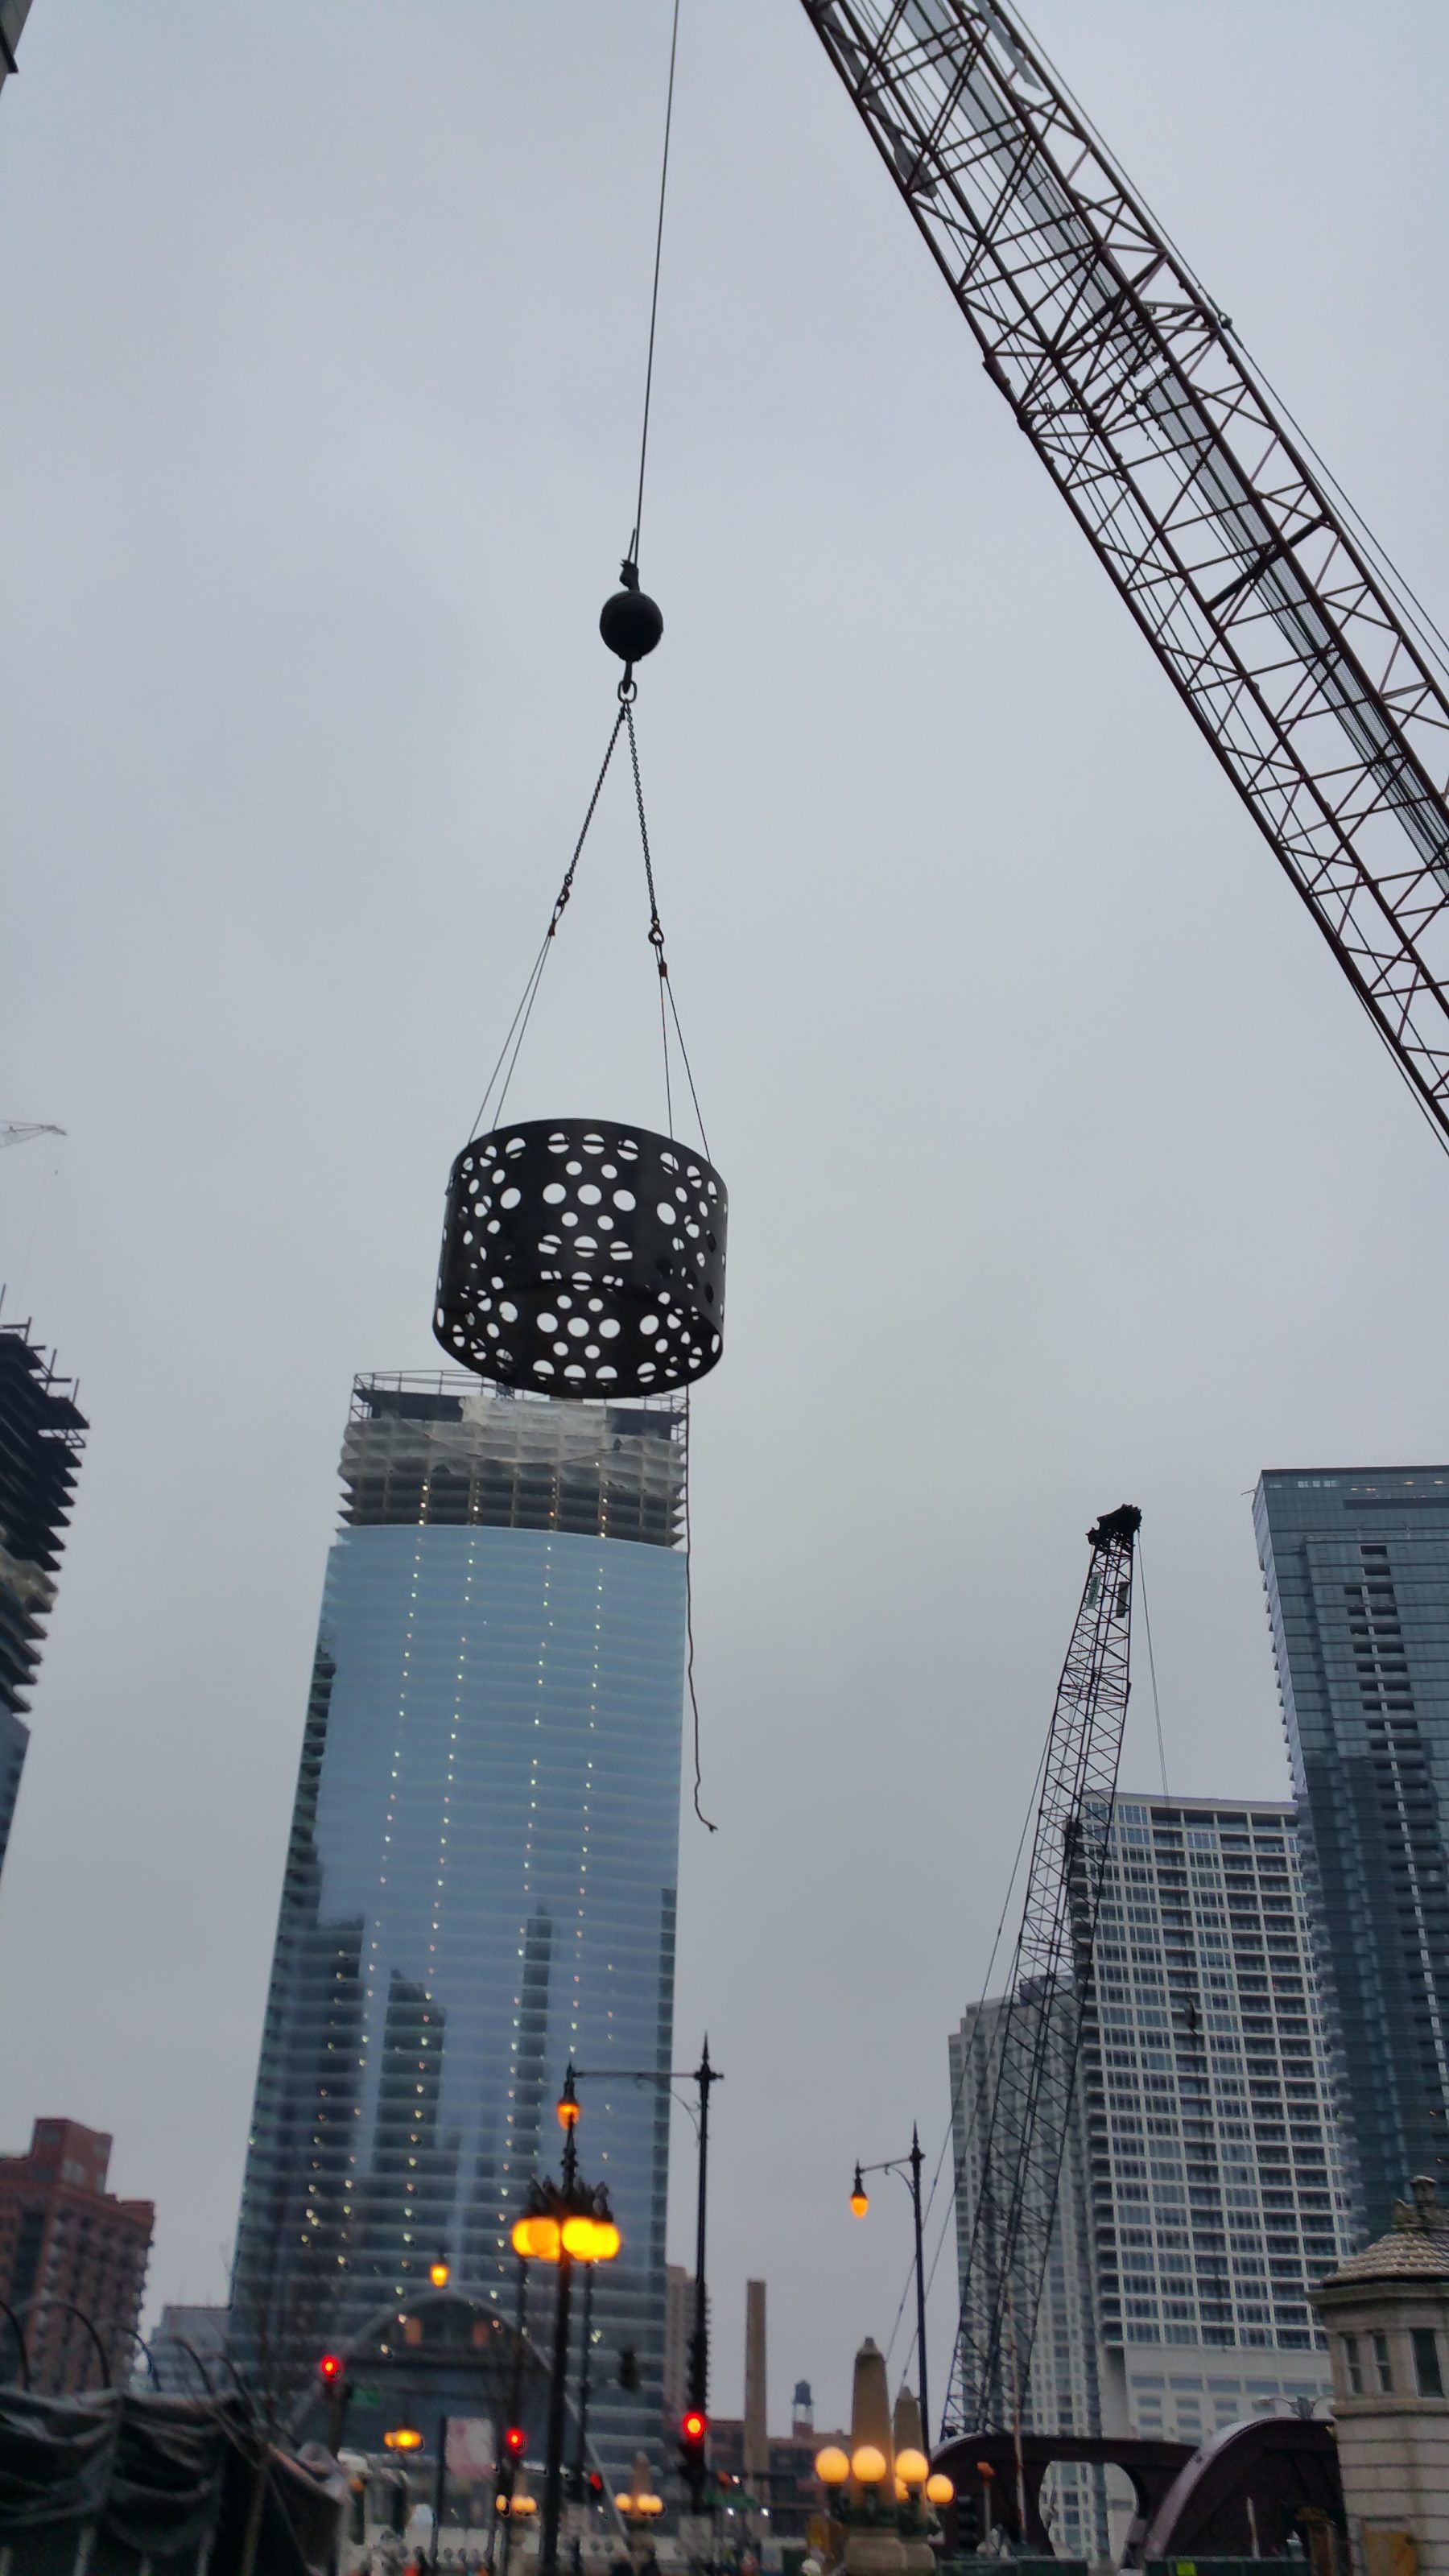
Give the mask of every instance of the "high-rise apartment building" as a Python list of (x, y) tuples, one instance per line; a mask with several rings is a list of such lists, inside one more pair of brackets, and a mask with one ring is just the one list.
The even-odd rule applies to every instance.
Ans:
[(1356, 2226), (1360, 2239), (1382, 2233), (1392, 2204), (1418, 2172), (1449, 2176), (1449, 1466), (1264, 1472), (1256, 1493), (1255, 1519), (1290, 1754), (1302, 1817), (1307, 1885), (1324, 1967), (1325, 2000), (1346, 2135), (1356, 2173)]
[[(570, 2060), (580, 2069), (580, 2168), (611, 2191), (623, 2253), (594, 2277), (591, 2439), (616, 2482), (660, 2436), (669, 2090), (635, 2076), (670, 2067), (685, 1611), (683, 1415), (667, 1400), (600, 1406), (497, 1391), (470, 1378), (358, 1380), (342, 1457), (343, 1521), (329, 1560), (256, 2091), (233, 2286), (238, 2350), (295, 2346), (305, 2372), (325, 2340), (343, 2341), (426, 2286), (429, 2264), (446, 2250), (456, 2289), (514, 2314), (512, 2227), (535, 2173), (558, 2166), (554, 2105)], [(633, 2349), (638, 2387), (621, 2388), (617, 2355)]]
[[(1350, 2222), (1291, 1806), (1122, 1795), (1113, 1810), (1092, 1979), (1084, 2013), (1075, 2102), (1022, 2415), (1029, 2426), (1198, 2440), (1228, 2421), (1326, 2397), (1331, 2381), (1307, 2292), (1348, 2248)], [(998, 1999), (969, 2012), (951, 2041), (959, 2242), (964, 2253), (979, 2192), (993, 2052), (1004, 2006)], [(1107, 2545), (1092, 2477), (1058, 2472), (1059, 2545), (1095, 2554)]]
[(55, 1592), (56, 1575), (87, 1426), (74, 1401), (74, 1391), (19, 1327), (0, 1326), (0, 1868), (4, 1859), (29, 1737), (24, 1721)]
[(97, 2386), (100, 2375), (95, 2336), (106, 2353), (113, 2379), (129, 2374), (154, 2225), (152, 2203), (119, 2199), (106, 2189), (112, 2139), (73, 2121), (36, 2120), (28, 2154), (0, 2157), (0, 2296), (24, 2321), (31, 2385), (51, 2395)]

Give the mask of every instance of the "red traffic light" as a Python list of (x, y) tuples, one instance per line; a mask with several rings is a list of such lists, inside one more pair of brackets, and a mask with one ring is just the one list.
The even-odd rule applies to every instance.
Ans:
[(509, 2425), (504, 2434), (504, 2448), (512, 2458), (520, 2458), (526, 2447), (526, 2431), (521, 2427)]
[(684, 2415), (681, 2421), (681, 2432), (684, 2442), (694, 2448), (702, 2447), (708, 2430), (708, 2418), (702, 2410), (691, 2408)]
[(344, 2368), (343, 2356), (328, 2351), (321, 2356), (318, 2364), (319, 2374), (324, 2383), (329, 2386), (335, 2385), (341, 2378)]

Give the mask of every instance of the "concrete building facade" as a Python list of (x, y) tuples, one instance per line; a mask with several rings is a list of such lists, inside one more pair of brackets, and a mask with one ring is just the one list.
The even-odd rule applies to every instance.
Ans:
[(1395, 2204), (1391, 2232), (1349, 2259), (1317, 2290), (1315, 2302), (1328, 2333), (1333, 2372), (1337, 2448), (1356, 2576), (1449, 2576), (1449, 2207), (1440, 2201), (1432, 2177), (1419, 2178), (1408, 2201)]

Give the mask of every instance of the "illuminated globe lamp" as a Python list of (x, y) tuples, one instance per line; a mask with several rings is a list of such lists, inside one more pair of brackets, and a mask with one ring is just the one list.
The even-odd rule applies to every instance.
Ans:
[(615, 2260), (621, 2248), (621, 2233), (613, 2218), (605, 2185), (588, 2186), (579, 2179), (577, 2164), (577, 2132), (580, 2115), (573, 2070), (570, 2065), (556, 2110), (564, 2138), (561, 2181), (559, 2185), (537, 2181), (530, 2188), (528, 2204), (510, 2232), (513, 2249), (523, 2260), (593, 2264)]
[(639, 2529), (645, 2528), (664, 2513), (663, 2500), (652, 2490), (650, 2466), (646, 2455), (641, 2452), (635, 2456), (630, 2489), (615, 2495), (613, 2501), (622, 2518)]
[(904, 2389), (897, 2403), (897, 2425), (909, 2435), (897, 2448), (895, 2465), (898, 2525), (905, 2553), (907, 2576), (932, 2576), (937, 2561), (930, 2541), (938, 2526), (927, 2508), (927, 2492), (931, 2482), (930, 2463), (919, 2443), (919, 2410), (913, 2395)]
[(864, 2187), (860, 2163), (857, 2161), (849, 2204), (852, 2215), (858, 2219), (864, 2219), (869, 2208), (869, 2198)]
[(493, 1382), (565, 1398), (606, 1400), (683, 1390), (713, 1368), (722, 1354), (728, 1197), (721, 1176), (700, 1152), (652, 1131), (599, 1120), (562, 1119), (511, 1123), (470, 1140), (451, 1166), (434, 1319), (435, 1337), (454, 1362)]
[(433, 2288), (440, 2291), (447, 2287), (451, 2279), (451, 2264), (446, 2252), (440, 2252), (429, 2266), (429, 2279)]

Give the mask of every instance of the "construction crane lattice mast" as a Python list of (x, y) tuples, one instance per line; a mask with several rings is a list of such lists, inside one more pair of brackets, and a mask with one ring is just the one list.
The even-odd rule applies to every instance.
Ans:
[(0, 1149), (21, 1144), (42, 1136), (63, 1137), (66, 1131), (57, 1125), (40, 1122), (20, 1122), (0, 1120)]
[(1074, 2098), (1078, 2057), (1130, 1684), (1130, 1643), (1135, 1546), (1141, 1514), (1127, 1505), (1103, 1516), (1088, 1536), (1092, 1556), (1052, 1714), (1022, 1918), (1007, 1989), (991, 2038), (984, 2113), (971, 2176), (957, 2161), (957, 2210), (972, 2209), (962, 2268), (962, 2303), (941, 2432), (1009, 2429), (1021, 2415)]
[(987, 0), (806, 0), (802, 2), (983, 351), (984, 363), (1311, 913), (1442, 1138), (1449, 1142), (1449, 703), (1429, 651), (1231, 331), (1007, 8)]

